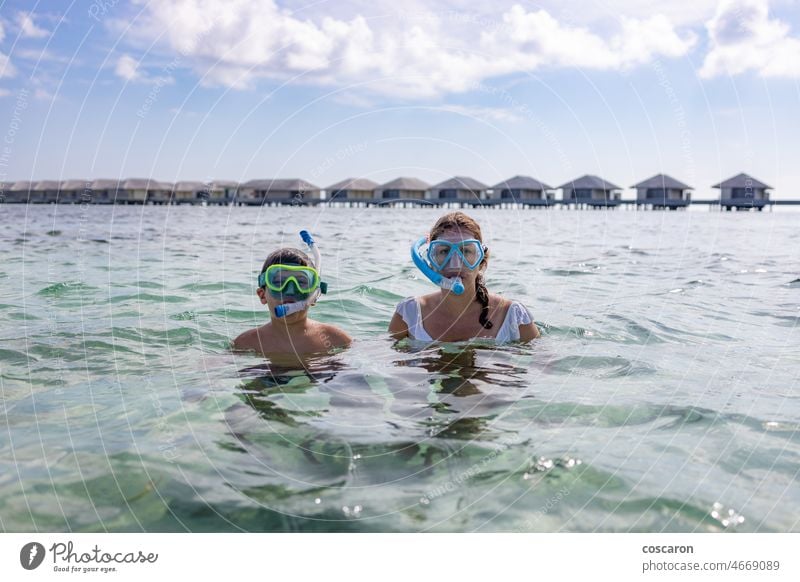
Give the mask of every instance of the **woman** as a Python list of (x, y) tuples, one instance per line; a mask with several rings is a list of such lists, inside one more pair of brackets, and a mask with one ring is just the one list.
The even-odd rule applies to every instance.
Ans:
[[(484, 282), (483, 273), (488, 265), (489, 251), (483, 244), (480, 226), (473, 219), (461, 212), (454, 212), (441, 216), (427, 238), (418, 240), (412, 253), (415, 263), (430, 279), (441, 287), (440, 291), (419, 297), (409, 297), (399, 304), (389, 326), (389, 332), (396, 339), (408, 338), (425, 341), (460, 341), (475, 338), (489, 338), (501, 343), (512, 341), (529, 341), (538, 337), (540, 333), (527, 310), (522, 304), (488, 292)], [(427, 241), (428, 245), (427, 261), (420, 255), (420, 249)]]

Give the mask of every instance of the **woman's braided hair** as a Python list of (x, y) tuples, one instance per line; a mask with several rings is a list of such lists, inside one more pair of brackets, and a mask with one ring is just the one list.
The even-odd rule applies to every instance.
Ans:
[[(430, 232), (429, 240), (433, 241), (440, 237), (446, 230), (453, 229), (465, 230), (471, 233), (474, 238), (483, 243), (480, 226), (476, 221), (462, 212), (457, 211), (443, 215), (436, 223)], [(489, 319), (489, 294), (484, 281), (483, 271), (488, 263), (489, 255), (488, 249), (484, 246), (484, 257), (478, 267), (478, 272), (476, 278), (476, 294), (475, 299), (482, 305), (479, 321), (484, 328), (491, 329), (494, 325)]]

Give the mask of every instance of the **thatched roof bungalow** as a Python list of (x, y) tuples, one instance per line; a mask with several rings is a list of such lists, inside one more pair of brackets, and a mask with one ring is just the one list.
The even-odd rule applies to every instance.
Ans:
[(621, 198), (621, 187), (614, 184), (594, 175), (584, 175), (560, 186), (563, 193), (562, 200), (592, 206), (616, 206)]
[(760, 181), (745, 173), (739, 174), (712, 186), (713, 188), (720, 189), (720, 204), (730, 210), (732, 207), (743, 208), (755, 207), (760, 210), (769, 202), (769, 191), (772, 187)]
[(690, 204), (692, 187), (669, 176), (664, 174), (658, 174), (650, 178), (631, 186), (637, 190), (636, 205), (650, 205), (654, 208), (672, 208), (685, 207)]
[(430, 194), (432, 199), (443, 201), (462, 201), (475, 202), (486, 198), (486, 194), (488, 189), (487, 185), (471, 177), (457, 176), (439, 183), (430, 188)]
[(262, 204), (266, 202), (285, 202), (309, 200), (318, 200), (321, 196), (320, 188), (302, 179), (259, 179), (246, 182), (240, 186), (240, 201), (246, 204)]
[(96, 179), (91, 183), (92, 201), (93, 203), (104, 204), (116, 203), (121, 187), (121, 181), (116, 179)]
[(536, 203), (538, 202), (544, 204), (554, 199), (553, 187), (539, 180), (528, 176), (518, 175), (497, 184), (492, 187), (492, 199), (510, 202)]
[(381, 185), (377, 186), (374, 191), (374, 198), (384, 200), (401, 200), (405, 199), (418, 200), (424, 200), (431, 186), (424, 181), (411, 177), (400, 177)]
[(210, 198), (210, 185), (199, 181), (177, 181), (174, 187), (174, 201), (179, 204), (182, 203), (192, 203), (201, 200)]
[(154, 180), (150, 180), (147, 192), (147, 200), (165, 200), (174, 201), (174, 183), (170, 182)]
[(210, 193), (209, 200), (210, 202), (219, 204), (232, 203), (236, 200), (238, 192), (239, 186), (238, 182), (227, 180), (215, 180), (211, 182), (209, 192)]
[(17, 181), (12, 183), (7, 183), (3, 193), (4, 202), (9, 203), (29, 203), (30, 190), (33, 183), (30, 181)]
[(33, 183), (30, 189), (32, 202), (47, 203), (57, 203), (58, 201), (60, 189), (60, 182), (53, 180), (44, 180)]
[(378, 183), (366, 178), (348, 178), (326, 187), (327, 200), (332, 201), (359, 201), (370, 200), (374, 197), (374, 189), (380, 185)]
[(61, 182), (60, 191), (59, 202), (64, 203), (72, 203), (91, 202), (92, 181), (84, 179), (71, 179)]
[(148, 200), (148, 192), (153, 186), (158, 184), (156, 180), (140, 178), (128, 178), (122, 182), (118, 191), (116, 202), (136, 203), (145, 204)]

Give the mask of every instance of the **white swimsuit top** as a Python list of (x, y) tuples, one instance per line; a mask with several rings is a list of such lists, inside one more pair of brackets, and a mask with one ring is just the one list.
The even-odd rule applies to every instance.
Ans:
[[(532, 323), (532, 318), (529, 312), (521, 303), (514, 301), (508, 309), (506, 317), (495, 338), (478, 338), (482, 339), (493, 339), (498, 343), (520, 340), (519, 325)], [(411, 339), (423, 341), (434, 341), (422, 325), (422, 319), (421, 308), (416, 297), (408, 297), (396, 306), (396, 310), (408, 327), (408, 332)]]

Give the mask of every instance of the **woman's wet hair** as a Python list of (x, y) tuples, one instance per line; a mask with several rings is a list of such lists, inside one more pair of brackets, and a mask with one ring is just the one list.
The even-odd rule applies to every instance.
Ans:
[[(429, 240), (437, 240), (446, 230), (466, 230), (477, 240), (483, 243), (481, 228), (476, 221), (464, 213), (457, 211), (442, 215), (430, 231)], [(491, 329), (494, 325), (489, 319), (489, 294), (484, 281), (483, 272), (488, 263), (489, 255), (488, 249), (484, 246), (484, 256), (477, 268), (478, 272), (476, 278), (476, 295), (475, 299), (482, 306), (479, 321), (484, 328)]]
[(298, 249), (286, 247), (274, 251), (268, 255), (261, 269), (260, 273), (264, 273), (270, 265), (279, 264), (305, 266), (312, 266), (312, 262), (306, 253)]

